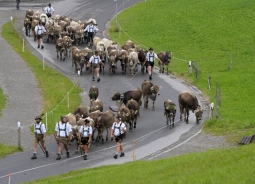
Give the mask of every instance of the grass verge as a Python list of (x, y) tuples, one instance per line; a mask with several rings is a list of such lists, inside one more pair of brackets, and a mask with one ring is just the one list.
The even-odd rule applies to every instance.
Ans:
[(6, 104), (6, 97), (3, 93), (3, 91), (0, 87), (0, 116), (2, 116), (2, 110), (5, 108)]
[[(2, 37), (11, 45), (13, 49), (27, 64), (31, 69), (35, 76), (39, 84), (39, 85), (43, 99), (43, 107), (42, 112), (51, 112), (54, 108), (54, 112), (48, 114), (48, 133), (51, 134), (54, 132), (55, 124), (59, 119), (61, 115), (66, 114), (73, 111), (76, 107), (80, 105), (81, 101), (79, 94), (81, 90), (65, 76), (59, 72), (51, 68), (52, 67), (45, 66), (45, 70), (43, 70), (43, 66), (41, 61), (36, 57), (25, 47), (24, 52), (22, 52), (22, 43), (19, 39), (19, 34), (15, 30), (11, 33), (11, 25), (8, 21), (8, 23), (4, 24), (2, 28)], [(69, 110), (67, 104), (67, 100), (66, 95), (70, 90), (69, 97)], [(45, 118), (41, 121), (45, 122)], [(34, 115), (37, 116), (37, 114)]]
[(18, 146), (5, 145), (1, 143), (0, 144), (0, 159), (10, 154), (17, 152), (22, 151), (22, 149), (17, 147)]
[(74, 181), (78, 184), (81, 184), (85, 182), (92, 183), (102, 183), (100, 184), (115, 183), (129, 184), (133, 183), (146, 184), (154, 184), (185, 183), (193, 184), (202, 183), (229, 183), (233, 184), (246, 183), (255, 183), (255, 178), (253, 177), (255, 170), (254, 168), (255, 160), (254, 156), (255, 152), (255, 144), (244, 146), (232, 149), (218, 150), (212, 150), (202, 153), (196, 153), (165, 159), (153, 161), (140, 161), (130, 162), (122, 165), (106, 166), (95, 168), (82, 170), (72, 171), (68, 173), (31, 182), (29, 184), (37, 183), (38, 184), (48, 184), (52, 183), (57, 184), (68, 184)]
[[(253, 54), (254, 32), (255, 26), (251, 20), (255, 15), (254, 9), (255, 5), (255, 1), (231, 0), (214, 1), (186, 0), (174, 1), (156, 0), (158, 1), (149, 0), (142, 2), (118, 15), (118, 21), (123, 30), (120, 32), (116, 31), (116, 23), (114, 19), (111, 23), (111, 27), (109, 31), (110, 37), (121, 45), (129, 39), (135, 41), (137, 45), (143, 45), (147, 47), (152, 46), (156, 52), (170, 50), (174, 53), (170, 66), (171, 73), (186, 80), (201, 89), (211, 102), (216, 103), (216, 81), (221, 89), (221, 104), (219, 110), (222, 119), (214, 119), (206, 122), (205, 126), (205, 130), (219, 134), (228, 135), (235, 141), (239, 140), (242, 135), (247, 134), (252, 135), (255, 131), (255, 126), (253, 116), (253, 94), (255, 90), (254, 80), (255, 76), (254, 70), (255, 66)], [(199, 64), (200, 74), (199, 79), (196, 79), (194, 74), (188, 74), (188, 62), (186, 62), (192, 60)], [(208, 90), (207, 77), (212, 76), (212, 88)], [(230, 57), (232, 54), (232, 69), (230, 69)], [(187, 61), (179, 60), (178, 58), (183, 59)]]

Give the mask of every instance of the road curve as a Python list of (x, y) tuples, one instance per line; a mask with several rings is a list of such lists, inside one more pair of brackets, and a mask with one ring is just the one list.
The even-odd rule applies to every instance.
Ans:
[[(107, 149), (107, 142), (103, 145), (97, 146), (93, 143), (87, 161), (83, 161), (80, 157), (79, 153), (75, 153), (75, 148), (71, 144), (71, 158), (66, 159), (65, 152), (60, 161), (56, 161), (56, 142), (51, 142), (47, 144), (50, 154), (50, 158), (44, 158), (43, 152), (39, 152), (38, 160), (31, 160), (32, 150), (10, 156), (0, 160), (0, 165), (5, 166), (0, 168), (0, 183), (7, 183), (8, 179), (8, 173), (12, 173), (12, 183), (18, 183), (37, 179), (66, 172), (77, 169), (113, 164), (118, 164), (135, 160), (140, 159), (153, 157), (161, 153), (165, 153), (166, 148), (172, 149), (180, 144), (183, 136), (189, 134), (190, 137), (195, 134), (200, 130), (202, 122), (198, 125), (195, 124), (195, 116), (191, 112), (189, 124), (178, 121), (179, 111), (177, 111), (175, 128), (171, 129), (166, 126), (163, 108), (163, 102), (169, 98), (177, 104), (177, 98), (180, 92), (184, 90), (192, 91), (196, 93), (203, 107), (205, 104), (200, 92), (194, 87), (188, 85), (172, 76), (168, 76), (163, 74), (158, 74), (158, 70), (155, 70), (152, 83), (163, 86), (161, 95), (157, 97), (155, 105), (155, 110), (152, 110), (152, 105), (150, 102), (148, 110), (141, 107), (141, 112), (138, 121), (137, 129), (127, 133), (127, 137), (124, 141), (125, 157), (116, 160), (112, 157), (115, 151), (114, 143)], [(66, 0), (53, 5), (57, 13), (75, 19), (85, 20), (89, 18), (96, 18), (100, 30), (105, 30), (105, 25), (116, 12), (114, 0)], [(100, 98), (104, 103), (104, 111), (110, 106), (116, 105), (110, 101), (110, 97), (117, 91), (124, 92), (141, 86), (141, 83), (149, 76), (138, 73), (133, 79), (127, 74), (122, 76), (119, 65), (116, 75), (109, 76), (107, 68), (105, 73), (101, 78), (100, 83), (92, 82), (90, 74), (83, 73), (81, 77), (81, 84), (83, 88), (87, 90), (93, 85), (97, 85), (100, 91)], [(45, 44), (45, 50), (38, 50), (45, 58), (62, 69), (64, 74), (69, 76), (72, 80), (77, 76), (73, 73), (74, 69), (71, 65), (71, 60), (61, 61), (57, 60), (55, 50), (55, 45), (51, 44)], [(139, 2), (138, 0), (125, 1), (125, 8)], [(31, 38), (27, 38), (30, 44), (36, 49), (37, 45)], [(123, 1), (118, 0), (118, 9), (122, 9)], [(83, 95), (86, 105), (86, 91)], [(190, 134), (190, 129), (194, 131)], [(99, 33), (97, 36), (102, 37)]]

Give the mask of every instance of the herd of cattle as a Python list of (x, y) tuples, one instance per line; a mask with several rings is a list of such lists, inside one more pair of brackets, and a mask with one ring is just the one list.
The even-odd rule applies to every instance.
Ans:
[[(66, 115), (73, 128), (74, 133), (74, 137), (77, 141), (77, 134), (80, 126), (83, 125), (85, 118), (90, 118), (90, 124), (93, 129), (93, 140), (95, 131), (97, 130), (98, 134), (96, 138), (97, 142), (104, 142), (103, 134), (105, 130), (107, 131), (106, 136), (106, 142), (109, 138), (109, 130), (112, 126), (115, 120), (115, 111), (119, 115), (124, 123), (132, 130), (137, 127), (137, 120), (140, 113), (140, 108), (143, 99), (144, 108), (148, 108), (149, 99), (152, 99), (152, 108), (154, 108), (154, 104), (162, 86), (155, 85), (151, 81), (145, 80), (141, 85), (141, 87), (124, 93), (116, 92), (111, 99), (112, 101), (116, 101), (118, 105), (118, 110), (116, 111), (110, 108), (106, 111), (103, 111), (103, 102), (98, 98), (99, 94), (99, 89), (95, 86), (91, 87), (89, 91), (90, 103), (89, 107), (81, 106), (77, 107), (74, 112)], [(30, 29), (32, 29), (35, 38), (34, 30), (39, 21), (42, 21), (47, 31), (46, 37), (48, 42), (55, 40), (56, 45), (57, 57), (64, 61), (66, 57), (72, 57), (72, 66), (75, 65), (75, 71), (82, 73), (82, 69), (86, 66), (89, 59), (93, 54), (91, 48), (86, 47), (82, 50), (81, 50), (72, 44), (77, 45), (87, 41), (86, 35), (84, 35), (84, 28), (92, 21), (96, 26), (96, 20), (92, 19), (85, 22), (77, 21), (72, 20), (64, 16), (55, 15), (55, 18), (48, 18), (45, 13), (34, 12), (31, 10), (27, 10), (24, 22), (24, 26), (26, 29), (26, 35), (30, 37)], [(114, 74), (117, 67), (117, 62), (120, 61), (123, 75), (129, 67), (130, 71), (130, 75), (135, 75), (138, 71), (138, 64), (141, 64), (141, 71), (143, 75), (146, 68), (146, 49), (139, 49), (133, 42), (129, 40), (118, 50), (117, 44), (110, 40), (105, 38), (102, 39), (95, 36), (93, 39), (94, 48), (98, 51), (102, 61), (104, 64), (108, 59), (109, 70), (109, 74)], [(189, 110), (195, 113), (197, 123), (201, 120), (203, 111), (199, 104), (196, 96), (190, 92), (185, 91), (180, 93), (178, 98), (180, 113), (180, 120), (184, 120), (182, 116), (184, 113), (184, 119), (188, 124)], [(175, 103), (168, 99), (169, 100), (164, 101), (164, 114), (166, 117), (166, 122), (170, 128), (174, 127), (175, 116), (177, 108)], [(171, 51), (156, 53), (163, 63), (159, 63), (161, 73), (166, 72), (168, 75), (168, 68), (171, 58)], [(104, 74), (104, 65), (100, 66), (100, 71)], [(88, 67), (86, 70), (90, 70)], [(164, 68), (166, 65), (167, 69)]]
[[(99, 94), (99, 90), (96, 86), (92, 86), (89, 91), (90, 106), (80, 106), (75, 109), (73, 113), (70, 113), (66, 115), (72, 127), (74, 134), (74, 139), (77, 143), (77, 150), (78, 148), (78, 141), (77, 136), (80, 126), (82, 126), (86, 118), (90, 119), (90, 125), (93, 129), (93, 134), (92, 138), (94, 141), (94, 134), (97, 129), (98, 133), (96, 140), (97, 144), (102, 143), (109, 140), (109, 131), (115, 121), (115, 112), (121, 117), (122, 123), (123, 121), (130, 130), (137, 129), (137, 120), (140, 113), (140, 106), (144, 103), (144, 108), (148, 108), (149, 98), (152, 102), (152, 108), (155, 109), (154, 104), (158, 95), (160, 95), (160, 90), (163, 86), (154, 85), (150, 80), (145, 80), (141, 85), (141, 89), (137, 88), (133, 90), (122, 93), (117, 91), (110, 100), (115, 101), (118, 105), (118, 110), (115, 110), (110, 107), (107, 111), (103, 111), (103, 102), (98, 98)], [(184, 120), (183, 119), (182, 115), (184, 114), (184, 119), (188, 123), (189, 112), (190, 110), (195, 113), (197, 125), (202, 118), (203, 109), (199, 105), (197, 97), (191, 92), (184, 91), (179, 94), (178, 100), (180, 111), (180, 120)], [(166, 123), (170, 128), (174, 127), (175, 117), (177, 108), (176, 104), (169, 99), (164, 102), (164, 116), (166, 116)], [(107, 131), (105, 139), (103, 138), (103, 134), (105, 130)]]
[[(83, 22), (70, 19), (65, 16), (56, 15), (52, 18), (48, 18), (45, 13), (35, 12), (29, 9), (26, 12), (24, 23), (24, 25), (26, 32), (26, 36), (30, 36), (30, 29), (33, 32), (34, 40), (36, 40), (35, 28), (39, 21), (42, 22), (47, 32), (44, 36), (46, 36), (47, 42), (51, 42), (55, 41), (56, 46), (57, 58), (64, 61), (66, 57), (72, 57), (72, 66), (75, 66), (75, 72), (81, 74), (84, 67), (89, 61), (89, 59), (94, 53), (92, 49), (87, 47), (80, 49), (76, 46), (80, 44), (85, 43), (88, 41), (86, 34), (84, 34), (84, 30), (91, 21), (96, 26), (97, 24), (95, 19), (90, 19), (87, 21)], [(130, 75), (133, 76), (138, 72), (138, 65), (141, 65), (141, 71), (143, 75), (146, 69), (147, 73), (146, 56), (147, 50), (138, 48), (133, 42), (129, 40), (119, 49), (117, 44), (111, 40), (104, 38), (100, 38), (94, 35), (93, 42), (94, 49), (98, 51), (102, 62), (104, 63), (108, 60), (109, 70), (109, 74), (115, 74), (117, 67), (117, 63), (120, 62), (123, 75), (126, 74), (128, 68), (130, 71)], [(161, 59), (162, 63), (158, 63), (160, 67), (160, 73), (169, 73), (168, 68), (169, 64), (171, 60), (171, 52), (169, 51), (156, 53), (160, 59)], [(100, 66), (100, 72), (104, 73), (104, 66), (102, 63)], [(85, 68), (90, 71), (91, 73), (91, 68)]]

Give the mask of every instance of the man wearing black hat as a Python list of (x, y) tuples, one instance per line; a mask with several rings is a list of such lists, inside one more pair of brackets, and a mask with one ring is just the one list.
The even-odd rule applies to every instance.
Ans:
[(78, 139), (79, 139), (81, 143), (80, 147), (84, 152), (84, 160), (87, 160), (87, 156), (90, 145), (92, 138), (92, 128), (89, 123), (90, 123), (90, 121), (87, 117), (84, 122), (85, 125), (81, 126), (79, 132)]
[(55, 128), (55, 133), (54, 135), (57, 141), (57, 146), (58, 144), (57, 150), (58, 154), (56, 160), (60, 160), (61, 159), (62, 145), (63, 143), (65, 150), (66, 148), (66, 154), (68, 159), (70, 157), (69, 150), (69, 143), (72, 139), (72, 129), (71, 125), (67, 122), (68, 120), (66, 116), (61, 116), (61, 121), (57, 122)]
[(38, 144), (41, 144), (42, 147), (45, 151), (46, 157), (50, 156), (49, 155), (48, 150), (47, 152), (46, 147), (44, 143), (45, 143), (46, 136), (46, 132), (45, 125), (40, 121), (42, 120), (41, 117), (38, 116), (35, 118), (36, 122), (34, 126), (35, 137), (34, 146), (34, 153), (32, 157), (30, 158), (33, 159), (37, 159), (37, 154), (36, 156)]
[(91, 47), (92, 49), (94, 34), (97, 32), (101, 32), (102, 34), (102, 31), (101, 31), (96, 27), (93, 25), (93, 21), (92, 20), (89, 24), (89, 26), (88, 24), (84, 30), (84, 33), (88, 32), (86, 33), (88, 33), (88, 37), (87, 44), (88, 42), (88, 47)]
[(121, 118), (118, 114), (114, 123), (111, 129), (111, 138), (115, 137), (115, 140), (117, 144), (116, 151), (115, 155), (113, 156), (116, 160), (118, 157), (118, 153), (121, 152), (120, 157), (123, 157), (125, 155), (124, 152), (122, 144), (123, 139), (124, 135), (124, 134), (126, 131), (126, 127), (125, 123), (121, 122)]
[(146, 55), (146, 59), (147, 63), (146, 63), (148, 66), (149, 79), (152, 80), (152, 76), (154, 64), (155, 59), (158, 59), (161, 64), (163, 62), (158, 58), (157, 54), (153, 52), (153, 48), (151, 47), (150, 46), (149, 51)]
[(55, 11), (53, 7), (52, 7), (50, 3), (49, 3), (47, 7), (44, 8), (44, 11), (48, 18), (52, 16), (53, 15)]
[(96, 70), (97, 80), (98, 83), (100, 81), (99, 72), (100, 66), (99, 66), (100, 64), (104, 65), (103, 61), (102, 63), (98, 52), (99, 51), (95, 51), (95, 55), (91, 56), (91, 58), (90, 58), (88, 63), (87, 68), (89, 68), (91, 64), (92, 76), (92, 80), (93, 82), (95, 80), (94, 75), (94, 70)]

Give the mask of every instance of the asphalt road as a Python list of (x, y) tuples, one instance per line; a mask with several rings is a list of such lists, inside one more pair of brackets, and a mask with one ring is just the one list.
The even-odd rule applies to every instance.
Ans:
[[(179, 141), (181, 136), (188, 132), (196, 126), (194, 113), (190, 113), (189, 124), (179, 121), (179, 110), (177, 110), (176, 119), (176, 126), (172, 129), (166, 126), (164, 114), (163, 103), (168, 98), (177, 103), (178, 96), (180, 92), (186, 90), (195, 92), (203, 105), (205, 103), (196, 88), (188, 85), (172, 76), (168, 76), (164, 74), (158, 74), (158, 70), (154, 70), (152, 83), (163, 86), (155, 103), (155, 110), (152, 109), (152, 103), (149, 101), (149, 108), (145, 109), (141, 106), (140, 116), (138, 120), (137, 128), (127, 134), (127, 138), (124, 141), (125, 157), (116, 160), (112, 157), (115, 151), (114, 143), (107, 149), (108, 143), (97, 146), (93, 143), (86, 162), (80, 157), (79, 153), (75, 153), (74, 145), (71, 145), (71, 158), (67, 159), (64, 151), (61, 161), (56, 161), (56, 142), (54, 141), (47, 144), (47, 147), (50, 152), (50, 158), (45, 158), (40, 149), (37, 160), (31, 160), (32, 150), (10, 156), (0, 160), (0, 183), (8, 183), (8, 173), (12, 173), (11, 183), (17, 183), (29, 181), (78, 169), (113, 164), (117, 164), (145, 158), (155, 153), (160, 154), (160, 151)], [(57, 14), (65, 15), (76, 20), (86, 20), (93, 17), (97, 20), (100, 30), (106, 30), (105, 25), (115, 13), (116, 3), (112, 0), (67, 0), (53, 4)], [(123, 75), (120, 69), (120, 65), (118, 65), (117, 73), (113, 75), (108, 75), (108, 67), (106, 65), (105, 74), (101, 76), (100, 84), (91, 80), (91, 76), (87, 73), (83, 73), (80, 78), (80, 84), (84, 89), (88, 90), (92, 85), (96, 85), (99, 89), (100, 93), (99, 97), (104, 103), (104, 110), (107, 110), (109, 106), (115, 106), (114, 102), (110, 101), (110, 99), (116, 91), (124, 92), (141, 86), (144, 79), (148, 79), (148, 75), (143, 75), (139, 72), (134, 78), (130, 78), (129, 74)], [(64, 61), (59, 61), (56, 57), (55, 44), (45, 44), (44, 50), (38, 50), (46, 59), (61, 68), (64, 74), (72, 78), (76, 78), (76, 74), (73, 73), (74, 69), (71, 65), (71, 58)], [(135, 0), (130, 0), (125, 2), (125, 8), (141, 1)], [(27, 38), (30, 44), (36, 49), (37, 43), (33, 41), (32, 37)], [(118, 9), (122, 9), (123, 1), (118, 0)], [(82, 96), (87, 96), (85, 91)], [(100, 34), (96, 35), (100, 37), (104, 36)], [(193, 134), (197, 133), (194, 130)]]

